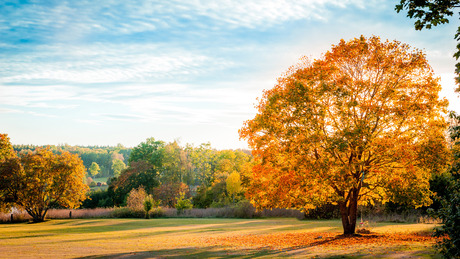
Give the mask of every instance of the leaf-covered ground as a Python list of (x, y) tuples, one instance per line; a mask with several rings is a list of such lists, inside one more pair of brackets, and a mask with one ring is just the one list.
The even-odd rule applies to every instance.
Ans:
[(205, 239), (205, 243), (209, 245), (219, 246), (231, 248), (244, 248), (250, 250), (255, 250), (278, 251), (287, 256), (326, 257), (342, 256), (371, 258), (375, 257), (392, 258), (402, 258), (437, 257), (436, 253), (428, 252), (436, 242), (436, 238), (432, 237), (429, 233), (419, 233), (403, 234), (399, 233), (373, 234), (365, 234), (358, 236), (344, 236), (337, 233), (325, 232), (316, 232), (314, 233), (283, 233), (255, 235), (253, 234), (229, 236), (225, 237), (210, 237)]
[(126, 219), (68, 219), (66, 220), (53, 220), (36, 224), (0, 224), (0, 258), (151, 258), (276, 258), (283, 257), (316, 258), (439, 258), (432, 246), (436, 240), (428, 234), (416, 234), (429, 232), (436, 225), (424, 224), (377, 223), (372, 226), (373, 234), (356, 237), (340, 237), (341, 227), (339, 220), (300, 221), (295, 219)]
[(206, 244), (232, 246), (265, 248), (272, 249), (279, 249), (320, 246), (327, 247), (334, 247), (360, 245), (377, 245), (386, 244), (384, 245), (396, 244), (400, 245), (417, 243), (431, 245), (435, 243), (436, 239), (427, 233), (423, 234), (369, 234), (357, 236), (345, 236), (335, 233), (279, 233), (275, 234), (255, 235), (254, 234), (225, 237), (210, 237), (205, 239)]

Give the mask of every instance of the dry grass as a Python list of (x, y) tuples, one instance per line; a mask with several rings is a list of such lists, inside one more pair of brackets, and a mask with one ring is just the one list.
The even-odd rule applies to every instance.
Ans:
[(65, 209), (52, 209), (48, 211), (47, 218), (50, 219), (62, 219), (77, 218), (81, 219), (96, 218), (107, 218), (111, 217), (114, 210), (114, 208), (97, 208), (93, 209), (77, 209), (73, 210)]
[[(380, 244), (355, 239), (351, 247), (348, 239), (340, 239), (334, 238), (341, 233), (341, 223), (337, 220), (301, 221), (294, 219), (279, 218), (265, 219), (241, 219), (167, 218), (163, 219), (72, 219), (50, 220), (44, 223), (32, 224), (25, 223), (0, 225), (0, 258), (29, 258), (34, 257), (83, 258), (116, 257), (151, 258), (168, 257), (220, 258), (229, 256), (244, 257), (298, 257), (302, 258), (344, 255), (348, 258), (357, 257), (368, 258), (383, 257), (387, 255), (417, 258), (421, 256), (436, 256), (431, 246), (433, 241), (428, 235), (412, 241), (414, 233), (431, 231), (434, 225), (424, 224), (415, 224), (375, 223), (371, 230), (378, 235), (385, 235), (385, 240), (395, 240), (397, 241)], [(334, 246), (330, 246), (312, 243), (297, 243), (293, 240), (316, 240), (322, 234), (321, 240), (332, 240)], [(410, 235), (402, 242), (390, 237), (396, 233), (405, 232), (397, 235)], [(283, 240), (283, 246), (270, 246), (268, 242), (278, 242)], [(244, 242), (232, 242), (236, 240), (243, 240)]]

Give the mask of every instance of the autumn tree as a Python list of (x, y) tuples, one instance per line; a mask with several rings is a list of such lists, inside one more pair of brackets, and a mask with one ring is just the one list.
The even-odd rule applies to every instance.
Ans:
[(147, 196), (147, 194), (143, 186), (141, 186), (135, 189), (132, 189), (129, 193), (127, 197), (127, 207), (133, 210), (142, 211), (143, 209), (143, 203), (145, 199)]
[(59, 154), (55, 154), (47, 149), (38, 148), (33, 152), (23, 153), (20, 158), (14, 158), (2, 164), (1, 174), (3, 179), (2, 185), (13, 187), (6, 189), (7, 195), (11, 198), (11, 202), (16, 206), (25, 209), (32, 218), (34, 222), (43, 222), (50, 207), (59, 206), (73, 208), (78, 207), (85, 198), (88, 188), (84, 181), (85, 173), (85, 168), (81, 160), (77, 155), (66, 152)]
[(119, 177), (111, 181), (108, 190), (109, 194), (112, 198), (115, 205), (123, 205), (125, 201), (126, 197), (131, 190), (142, 186), (148, 194), (153, 192), (153, 188), (159, 185), (158, 177), (158, 173), (153, 166), (149, 163), (143, 160), (138, 161), (132, 161), (127, 169), (123, 170)]
[(397, 41), (382, 41), (377, 37), (366, 38), (362, 36), (348, 41), (342, 40), (319, 59), (310, 62), (306, 60), (291, 68), (273, 89), (266, 90), (257, 107), (258, 111), (254, 119), (246, 121), (240, 132), (240, 137), (247, 140), (253, 151), (253, 155), (259, 162), (247, 177), (247, 196), (257, 208), (268, 208), (281, 207), (311, 209), (326, 203), (334, 203), (339, 205), (344, 234), (355, 234), (358, 203), (395, 201), (417, 206), (430, 204), (429, 180), (431, 175), (442, 171), (448, 158), (444, 134), (447, 125), (442, 115), (448, 102), (438, 96), (441, 87), (423, 53)]
[(233, 204), (235, 200), (235, 195), (237, 195), (240, 191), (241, 193), (242, 188), (241, 184), (240, 175), (238, 172), (235, 171), (231, 173), (226, 180), (226, 188), (228, 195), (229, 195), (233, 198), (232, 199)]
[[(407, 17), (417, 19), (414, 25), (416, 30), (422, 30), (423, 28), (430, 29), (434, 26), (449, 23), (449, 18), (453, 16), (454, 12), (453, 10), (460, 7), (460, 0), (429, 0), (431, 1), (423, 0), (400, 0), (400, 2), (395, 8), (398, 13), (403, 10), (407, 10)], [(456, 91), (460, 93), (460, 63), (457, 61), (455, 72), (457, 75), (456, 79), (457, 87)], [(457, 51), (453, 56), (458, 60), (460, 57), (460, 42), (457, 45)], [(454, 37), (457, 41), (460, 41), (460, 25)]]
[[(17, 189), (14, 182), (15, 178), (13, 172), (16, 171), (18, 166), (15, 158), (17, 158), (12, 145), (7, 134), (0, 134), (0, 210), (4, 210), (9, 209), (12, 205), (12, 201), (14, 201), (14, 197)], [(12, 186), (11, 183), (14, 183)]]

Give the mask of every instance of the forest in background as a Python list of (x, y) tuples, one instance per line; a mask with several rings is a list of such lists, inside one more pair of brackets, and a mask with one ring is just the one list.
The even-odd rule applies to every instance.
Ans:
[(90, 168), (93, 163), (97, 163), (100, 171), (95, 175), (88, 175), (94, 177), (112, 177), (116, 175), (117, 171), (112, 168), (114, 163), (117, 164), (116, 160), (120, 160), (126, 165), (128, 161), (132, 148), (125, 147), (119, 143), (117, 146), (73, 146), (66, 144), (61, 145), (48, 145), (44, 146), (30, 145), (13, 145), (13, 149), (17, 152), (25, 152), (29, 150), (33, 151), (38, 148), (43, 148), (47, 147), (55, 153), (68, 152), (79, 155), (88, 173), (90, 172)]
[[(250, 170), (253, 158), (249, 150), (216, 150), (207, 142), (196, 147), (189, 144), (182, 146), (176, 141), (168, 143), (153, 138), (149, 138), (134, 148), (127, 148), (120, 144), (114, 147), (110, 146), (71, 146), (66, 144), (62, 145), (39, 146), (31, 145), (13, 145), (14, 150), (18, 153), (26, 153), (41, 148), (48, 148), (54, 153), (70, 152), (79, 156), (82, 160), (87, 172), (86, 177), (83, 181), (91, 188), (88, 194), (88, 199), (83, 201), (82, 208), (88, 208), (122, 206), (127, 205), (130, 193), (134, 197), (139, 191), (148, 193), (164, 207), (175, 207), (179, 198), (188, 201), (192, 206), (197, 208), (220, 207), (235, 203), (244, 199), (241, 174)], [(107, 179), (106, 183), (102, 181), (102, 188), (96, 187), (96, 180)]]

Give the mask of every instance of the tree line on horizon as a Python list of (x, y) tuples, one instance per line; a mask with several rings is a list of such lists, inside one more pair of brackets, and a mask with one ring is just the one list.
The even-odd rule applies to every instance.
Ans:
[(104, 190), (89, 190), (87, 199), (82, 200), (82, 208), (126, 206), (129, 194), (134, 190), (143, 190), (161, 203), (162, 206), (173, 207), (177, 204), (177, 199), (182, 194), (184, 199), (193, 199), (193, 206), (201, 208), (225, 206), (243, 199), (243, 193), (241, 185), (241, 174), (250, 170), (253, 158), (249, 150), (219, 150), (212, 148), (211, 143), (204, 143), (196, 147), (190, 144), (183, 147), (176, 141), (168, 143), (153, 138), (149, 138), (134, 148), (126, 148), (121, 145), (113, 147), (60, 145), (56, 146), (12, 145), (14, 151), (20, 155), (29, 154), (45, 149), (57, 155), (68, 153), (77, 155), (82, 160), (86, 174), (83, 181), (89, 186), (93, 186), (92, 178), (99, 177), (107, 177), (108, 188)]

